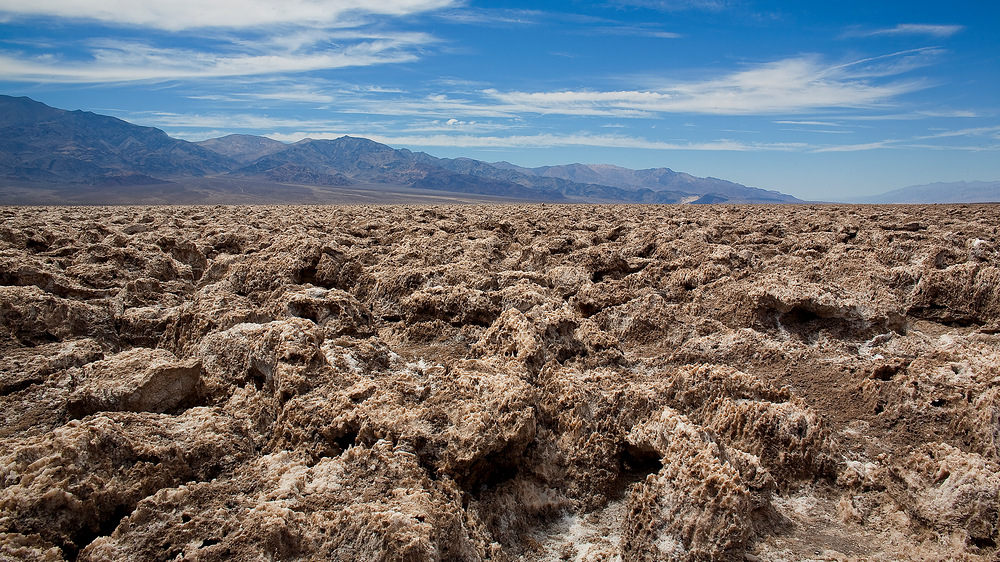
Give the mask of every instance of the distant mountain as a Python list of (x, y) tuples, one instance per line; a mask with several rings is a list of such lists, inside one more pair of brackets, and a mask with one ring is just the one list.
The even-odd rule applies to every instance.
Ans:
[(455, 172), (500, 181), (505, 181), (531, 189), (545, 197), (556, 200), (566, 199), (593, 202), (659, 203), (666, 204), (685, 203), (695, 201), (699, 197), (692, 193), (661, 189), (657, 190), (647, 189), (632, 190), (606, 185), (576, 182), (567, 179), (535, 174), (531, 169), (519, 167), (504, 162), (492, 164), (467, 158), (439, 159), (420, 153), (416, 155), (433, 164)]
[(287, 150), (288, 144), (265, 137), (237, 134), (232, 134), (223, 137), (197, 142), (195, 144), (217, 153), (228, 157), (242, 164), (247, 164), (264, 156)]
[(404, 149), (397, 149), (366, 139), (345, 136), (335, 140), (315, 140), (309, 139), (290, 145), (283, 151), (264, 156), (245, 166), (234, 171), (232, 175), (244, 177), (259, 177), (275, 169), (288, 164), (320, 174), (334, 175), (339, 174), (355, 182), (408, 184), (424, 176), (424, 172), (415, 171), (413, 153)]
[(541, 176), (560, 178), (585, 183), (604, 185), (632, 190), (648, 189), (653, 190), (667, 190), (711, 197), (714, 201), (743, 202), (769, 202), (780, 203), (797, 202), (797, 198), (774, 191), (769, 191), (715, 178), (700, 178), (684, 173), (676, 172), (668, 168), (659, 168), (635, 170), (607, 164), (598, 165), (570, 164), (569, 165), (549, 166), (530, 169), (531, 172)]
[(192, 143), (171, 138), (159, 129), (137, 126), (115, 118), (82, 111), (67, 111), (53, 108), (25, 97), (0, 96), (0, 178), (25, 181), (85, 183), (93, 185), (130, 183), (147, 184), (178, 177), (203, 176), (228, 171), (234, 164), (231, 159)]
[[(252, 135), (231, 135), (194, 143), (172, 138), (159, 129), (137, 126), (116, 118), (85, 112), (56, 109), (30, 99), (0, 96), (0, 181), (0, 199), (6, 202), (67, 200), (92, 203), (105, 200), (117, 202), (226, 201), (228, 192), (234, 201), (319, 202), (338, 199), (335, 189), (350, 189), (356, 192), (416, 190), (529, 201), (643, 203), (788, 203), (800, 201), (790, 196), (713, 178), (700, 178), (665, 168), (634, 170), (615, 166), (579, 164), (526, 168), (504, 162), (492, 163), (466, 158), (446, 159), (404, 149), (397, 149), (368, 139), (346, 136), (332, 140), (307, 139), (291, 145)], [(71, 188), (75, 185), (91, 186), (87, 192)]]
[(868, 197), (856, 198), (851, 202), (875, 204), (915, 204), (1000, 202), (1000, 181), (987, 182), (981, 181), (958, 181), (960, 182), (940, 183), (942, 182), (907, 187)]

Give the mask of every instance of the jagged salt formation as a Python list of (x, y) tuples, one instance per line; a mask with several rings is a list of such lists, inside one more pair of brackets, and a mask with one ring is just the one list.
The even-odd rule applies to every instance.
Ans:
[(138, 559), (607, 560), (994, 559), (1000, 530), (1000, 280), (997, 207), (494, 207), (285, 207), (5, 208), (0, 233), (0, 559)]

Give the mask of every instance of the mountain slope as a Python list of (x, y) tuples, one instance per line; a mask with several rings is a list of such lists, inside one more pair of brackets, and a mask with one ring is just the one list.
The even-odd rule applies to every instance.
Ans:
[[(605, 184), (579, 181), (553, 175), (539, 175), (532, 169), (516, 166), (505, 162), (489, 163), (466, 158), (442, 159), (427, 157), (437, 164), (451, 170), (487, 178), (508, 181), (537, 190), (544, 194), (557, 197), (595, 202), (655, 203), (668, 204), (692, 202), (699, 199), (698, 195), (690, 192), (659, 188), (655, 189), (644, 188), (628, 189)], [(723, 203), (728, 197), (720, 196), (716, 200)]]
[(961, 181), (945, 183), (940, 182), (906, 187), (873, 196), (856, 199), (852, 201), (858, 203), (883, 204), (919, 204), (1000, 202), (1000, 181), (987, 182), (979, 181)]
[(242, 164), (248, 164), (262, 157), (286, 150), (289, 145), (266, 137), (238, 134), (234, 134), (198, 142), (194, 144), (230, 158)]
[(703, 196), (710, 195), (716, 200), (734, 202), (799, 202), (796, 198), (778, 192), (749, 187), (736, 183), (711, 177), (702, 178), (664, 168), (658, 168), (635, 170), (612, 165), (569, 164), (528, 169), (522, 169), (543, 177), (560, 178), (577, 182), (604, 185), (629, 190), (647, 189), (656, 191), (667, 190)]
[(0, 177), (16, 180), (97, 184), (108, 182), (121, 184), (146, 183), (160, 179), (208, 175), (232, 169), (235, 163), (229, 158), (189, 142), (171, 138), (159, 129), (134, 125), (116, 118), (82, 111), (67, 111), (53, 108), (25, 97), (0, 96)]

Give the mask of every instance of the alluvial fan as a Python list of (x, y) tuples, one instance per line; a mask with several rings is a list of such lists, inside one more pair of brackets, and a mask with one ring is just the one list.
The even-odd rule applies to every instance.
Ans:
[(997, 559), (1000, 524), (1000, 206), (745, 206), (540, 206), (0, 208), (0, 559), (52, 560), (748, 560)]

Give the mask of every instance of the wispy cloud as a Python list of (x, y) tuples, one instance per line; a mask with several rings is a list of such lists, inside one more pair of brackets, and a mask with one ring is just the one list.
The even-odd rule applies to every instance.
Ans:
[[(418, 59), (417, 48), (437, 41), (432, 36), (422, 33), (386, 33), (377, 35), (354, 34), (346, 39), (343, 34), (334, 34), (324, 41), (314, 36), (308, 41), (295, 41), (290, 47), (276, 46), (267, 41), (212, 44), (201, 48), (173, 48), (140, 41), (99, 41), (91, 43), (87, 59), (73, 58), (52, 54), (30, 55), (0, 55), (0, 72), (7, 80), (49, 83), (97, 83), (143, 81), (158, 81), (301, 73), (319, 70), (409, 62)], [(330, 39), (337, 39), (337, 44), (331, 43)]]
[(919, 144), (911, 144), (904, 147), (911, 149), (923, 149), (943, 151), (981, 152), (993, 152), (1000, 151), (1000, 142), (987, 145), (941, 145)]
[(916, 110), (905, 113), (881, 113), (850, 115), (846, 114), (838, 115), (838, 119), (857, 121), (906, 121), (930, 118), (977, 118), (983, 116), (976, 112), (967, 110), (941, 111)]
[[(827, 64), (819, 56), (803, 56), (762, 64), (715, 79), (697, 82), (663, 82), (650, 90), (612, 91), (573, 90), (548, 92), (506, 92), (490, 89), (482, 92), (499, 103), (495, 106), (516, 112), (623, 117), (643, 117), (663, 113), (694, 113), (727, 115), (784, 114), (835, 108), (857, 108), (887, 105), (900, 95), (922, 89), (926, 85), (916, 80), (901, 81), (881, 80), (912, 69), (910, 65), (886, 65), (882, 57), (846, 64)], [(899, 58), (925, 53), (908, 51), (890, 55)]]
[(151, 112), (147, 113), (132, 113), (124, 116), (129, 120), (143, 125), (161, 127), (167, 129), (205, 129), (209, 128), (228, 131), (239, 130), (310, 129), (328, 130), (346, 128), (345, 122), (336, 120), (287, 118), (277, 117), (261, 114), (233, 113), (184, 114), (160, 112)]
[[(927, 150), (976, 152), (1000, 150), (1000, 127), (987, 127), (989, 128), (969, 129), (958, 131), (950, 131), (932, 135), (919, 136), (908, 139), (889, 139), (865, 143), (823, 146), (814, 148), (809, 152), (819, 153), (842, 152), (852, 152), (887, 149), (906, 150)], [(985, 137), (987, 142), (973, 145), (962, 145), (950, 143), (928, 143), (914, 142), (922, 140), (945, 139), (976, 136)]]
[(438, 12), (437, 17), (450, 23), (466, 25), (506, 26), (511, 25), (535, 25), (549, 18), (548, 13), (537, 10), (527, 10), (463, 7), (463, 8)]
[(476, 134), (524, 128), (526, 124), (508, 121), (501, 123), (491, 121), (483, 122), (472, 120), (462, 120), (454, 118), (444, 120), (420, 121), (405, 127), (405, 132), (412, 133), (444, 132), (466, 134)]
[(730, 0), (612, 0), (611, 4), (620, 6), (637, 7), (652, 9), (661, 11), (672, 12), (692, 10), (700, 10), (704, 11), (717, 12), (732, 6), (734, 2)]
[[(473, 148), (533, 148), (588, 147), (665, 150), (706, 151), (736, 151), (740, 152), (763, 151), (800, 151), (809, 147), (800, 143), (748, 143), (727, 139), (722, 139), (704, 142), (669, 142), (619, 135), (597, 135), (584, 132), (572, 134), (545, 134), (500, 136), (435, 134), (427, 135), (391, 135), (375, 133), (356, 132), (351, 134), (359, 135), (391, 146)], [(320, 139), (334, 139), (344, 135), (337, 133), (312, 132), (271, 133), (268, 137), (286, 142), (295, 142), (305, 138)]]
[(837, 145), (815, 148), (811, 152), (817, 153), (840, 152), (854, 152), (879, 149), (892, 148), (900, 141), (891, 140), (885, 140), (866, 143)]
[(867, 30), (855, 29), (850, 31), (845, 35), (857, 37), (904, 35), (927, 35), (937, 37), (948, 37), (964, 30), (964, 26), (960, 25), (907, 24), (899, 24), (894, 27), (871, 30)]
[(916, 137), (919, 139), (924, 140), (928, 139), (945, 138), (976, 136), (983, 136), (988, 135), (997, 138), (1000, 133), (1000, 127), (994, 126), (992, 127), (986, 127), (970, 128), (948, 131), (944, 131), (930, 135)]
[(270, 27), (290, 24), (311, 27), (357, 24), (356, 18), (368, 14), (400, 16), (448, 7), (457, 4), (456, 0), (381, 0), (374, 2), (367, 0), (283, 0), (279, 6), (270, 0), (86, 0), (34, 0), (27, 2), (20, 0), (0, 0), (0, 13), (5, 13), (7, 17), (52, 17), (96, 20), (118, 25), (132, 25), (174, 31), (199, 28), (242, 28), (266, 26)]
[(682, 38), (684, 35), (649, 23), (627, 24), (617, 20), (573, 13), (550, 12), (538, 10), (518, 10), (462, 7), (458, 9), (440, 11), (435, 14), (437, 18), (455, 24), (491, 26), (497, 27), (546, 25), (548, 33), (555, 29), (574, 34), (635, 36), (668, 39)]
[(683, 34), (651, 27), (647, 26), (640, 26), (612, 25), (610, 26), (597, 27), (582, 29), (580, 33), (607, 35), (634, 36), (667, 39), (673, 39), (684, 38)]
[(843, 126), (837, 123), (826, 121), (819, 121), (797, 120), (777, 120), (773, 123), (780, 124), (794, 125), (815, 126)]
[[(444, 90), (449, 93), (402, 92), (389, 88), (376, 91), (356, 90), (329, 101), (343, 114), (349, 113), (446, 120), (454, 118), (465, 121), (553, 116), (608, 117), (618, 119), (647, 118), (670, 114), (756, 115), (788, 115), (847, 108), (882, 109), (893, 107), (898, 97), (927, 86), (919, 80), (900, 80), (895, 75), (909, 70), (914, 65), (888, 64), (893, 58), (928, 57), (919, 49), (839, 64), (828, 63), (818, 56), (802, 56), (763, 64), (702, 81), (676, 82), (647, 80), (648, 90), (612, 90), (502, 91), (496, 88), (484, 88), (482, 83), (433, 82), (424, 87)], [(323, 100), (334, 96), (329, 90), (318, 91), (288, 91), (283, 97)], [(819, 120), (806, 120), (795, 124), (830, 127), (840, 125)], [(269, 88), (266, 95), (282, 98), (281, 88)]]

